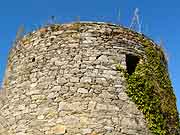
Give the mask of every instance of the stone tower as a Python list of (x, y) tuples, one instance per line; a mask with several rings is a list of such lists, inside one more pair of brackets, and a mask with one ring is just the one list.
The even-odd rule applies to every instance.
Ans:
[[(10, 53), (2, 90), (1, 92), (0, 131), (0, 135), (150, 135), (155, 130), (150, 130), (148, 123), (151, 123), (146, 116), (141, 108), (128, 96), (127, 92), (128, 86), (126, 74), (130, 75), (134, 73), (137, 65), (148, 62), (145, 50), (147, 40), (151, 47), (158, 51), (161, 49), (152, 41), (143, 35), (123, 27), (105, 23), (81, 22), (77, 23), (58, 25), (53, 25), (42, 28), (25, 36), (15, 44)], [(177, 134), (176, 130), (178, 121), (169, 119), (170, 124), (166, 124), (168, 129), (167, 131), (172, 134)], [(174, 106), (176, 105), (174, 95), (171, 99)], [(161, 57), (160, 61), (166, 64), (165, 58)], [(171, 114), (176, 118), (177, 110), (175, 106), (175, 114)], [(162, 116), (169, 116), (168, 112)]]

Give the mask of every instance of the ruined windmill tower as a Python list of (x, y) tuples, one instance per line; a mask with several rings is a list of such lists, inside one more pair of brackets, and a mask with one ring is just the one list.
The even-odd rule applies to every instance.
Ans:
[[(30, 33), (18, 41), (11, 51), (9, 56), (7, 69), (4, 80), (3, 89), (1, 97), (0, 126), (0, 134), (3, 135), (149, 135), (154, 133), (163, 135), (170, 134), (168, 135), (178, 134), (178, 121), (175, 97), (173, 93), (166, 69), (166, 60), (160, 47), (144, 36), (127, 28), (105, 23), (80, 22), (82, 23), (76, 23), (60, 25), (53, 25), (42, 28), (34, 32)], [(157, 71), (161, 70), (162, 74)]]

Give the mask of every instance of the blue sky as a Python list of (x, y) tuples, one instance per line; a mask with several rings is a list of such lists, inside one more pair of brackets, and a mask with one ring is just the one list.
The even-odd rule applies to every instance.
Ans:
[(83, 0), (26, 0), (5, 0), (1, 1), (0, 8), (0, 82), (2, 82), (3, 77), (7, 59), (9, 49), (10, 49), (15, 38), (16, 32), (19, 26), (23, 24), (25, 27), (26, 31), (31, 31), (43, 25), (48, 23), (50, 16), (56, 16), (56, 21), (60, 23), (75, 21), (77, 20), (77, 16), (80, 16), (80, 20), (85, 21), (103, 21), (107, 22), (118, 23), (118, 10), (120, 10), (120, 24), (126, 26), (130, 25), (134, 9), (137, 7), (140, 11), (140, 19), (142, 23), (142, 32), (147, 35), (158, 43), (162, 40), (164, 44), (164, 47), (169, 58), (169, 70), (174, 89), (177, 99), (178, 110), (180, 110), (180, 69), (180, 44), (180, 36), (179, 38), (180, 30), (180, 0), (174, 0), (173, 1), (167, 0), (149, 0), (151, 1), (143, 0), (90, 0), (89, 1)]

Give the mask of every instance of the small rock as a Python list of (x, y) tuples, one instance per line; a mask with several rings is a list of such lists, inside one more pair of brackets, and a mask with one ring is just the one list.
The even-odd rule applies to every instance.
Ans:
[(44, 115), (40, 115), (36, 118), (39, 120), (43, 120), (44, 119)]
[(16, 133), (16, 135), (25, 135), (25, 133), (23, 132), (20, 132)]
[(70, 80), (70, 82), (79, 82), (79, 78), (77, 77), (71, 77)]
[(31, 96), (32, 100), (44, 100), (46, 98), (45, 95), (33, 95)]
[(34, 89), (36, 90), (31, 90), (26, 93), (26, 95), (34, 95), (42, 93), (39, 91), (41, 90)]
[(24, 110), (25, 109), (25, 105), (23, 104), (24, 105), (19, 105), (18, 108), (18, 110)]
[(98, 59), (98, 61), (106, 63), (108, 63), (108, 57), (104, 55), (101, 55)]
[(124, 101), (128, 99), (129, 98), (125, 92), (121, 93), (119, 93), (118, 97), (120, 98), (118, 99), (124, 100)]
[(90, 101), (88, 105), (88, 109), (90, 110), (94, 110), (97, 103), (93, 101)]
[(101, 84), (107, 84), (107, 82), (105, 78), (96, 78), (96, 83)]
[(59, 105), (58, 111), (62, 111), (69, 110), (69, 107), (67, 102), (60, 102)]
[(58, 124), (60, 125), (57, 125), (54, 127), (52, 129), (53, 134), (58, 135), (64, 135), (66, 132), (66, 127), (64, 125)]
[(84, 129), (82, 129), (82, 134), (90, 134), (92, 131), (92, 129), (88, 128)]
[(112, 131), (114, 128), (115, 127), (105, 126), (104, 128), (109, 131)]
[(79, 93), (86, 94), (88, 93), (88, 90), (84, 88), (79, 88), (78, 91)]
[(60, 91), (61, 90), (61, 86), (54, 86), (52, 89), (52, 91)]
[(37, 104), (30, 104), (30, 108), (36, 108), (37, 106)]
[(56, 94), (54, 93), (50, 93), (47, 97), (50, 99), (57, 97), (56, 96)]
[(103, 104), (97, 104), (96, 109), (99, 110), (107, 110), (107, 106)]
[(80, 82), (87, 83), (85, 82), (91, 83), (91, 78), (89, 77), (85, 77), (81, 78)]

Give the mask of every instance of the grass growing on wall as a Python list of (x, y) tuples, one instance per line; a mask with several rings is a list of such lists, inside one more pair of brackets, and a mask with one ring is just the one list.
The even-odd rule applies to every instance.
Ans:
[(145, 117), (145, 118), (148, 122), (148, 126), (151, 131), (156, 135), (178, 135), (177, 131), (178, 127), (178, 114), (176, 106), (176, 98), (173, 92), (173, 89), (169, 77), (167, 69), (166, 61), (165, 61), (163, 52), (159, 47), (159, 51), (151, 45), (151, 43), (146, 41), (144, 47), (145, 45), (145, 50), (147, 58), (143, 63), (139, 63), (136, 68), (135, 72), (131, 75), (127, 75), (127, 72), (118, 66), (117, 67), (118, 70), (125, 73), (125, 77), (127, 78), (128, 88), (126, 92), (133, 102), (135, 102), (138, 107), (143, 113)]

